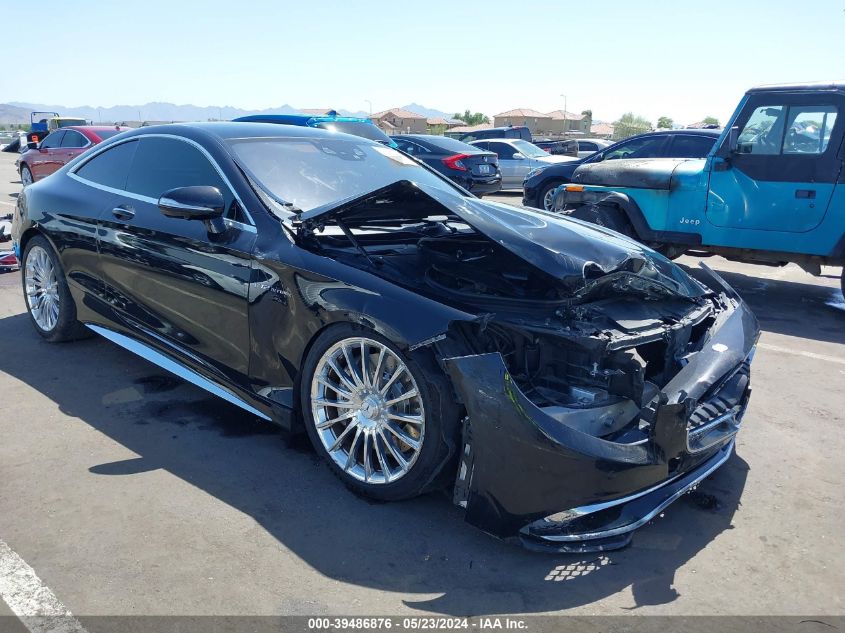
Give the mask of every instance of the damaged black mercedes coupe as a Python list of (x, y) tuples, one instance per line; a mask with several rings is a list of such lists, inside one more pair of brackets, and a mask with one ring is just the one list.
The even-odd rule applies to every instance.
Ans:
[(303, 429), (330, 468), (355, 492), (392, 501), (447, 487), (469, 522), (499, 537), (519, 536), (527, 546), (552, 551), (586, 551), (624, 546), (634, 531), (727, 460), (748, 402), (750, 364), (758, 335), (757, 321), (737, 294), (706, 266), (689, 272), (654, 252), (611, 231), (552, 214), (479, 200), (401, 152), (366, 139), (314, 129), (247, 123), (152, 126), (117, 135), (25, 190), (18, 199), (13, 230), (29, 315), (38, 334), (55, 342), (93, 331), (262, 418), (292, 430)]

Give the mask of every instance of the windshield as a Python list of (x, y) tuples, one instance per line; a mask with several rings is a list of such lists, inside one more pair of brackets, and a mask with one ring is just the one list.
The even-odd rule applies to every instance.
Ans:
[(523, 140), (513, 140), (512, 144), (514, 148), (525, 156), (530, 158), (543, 157), (548, 157), (549, 154), (542, 149), (533, 144)]
[(315, 127), (332, 131), (345, 133), (377, 141), (386, 144), (390, 145), (390, 138), (376, 126), (370, 123), (361, 121), (321, 121)]
[(306, 211), (362, 195), (402, 180), (435, 187), (454, 193), (460, 191), (447, 181), (396, 150), (370, 141), (357, 141), (337, 138), (273, 138), (231, 139), (229, 143), (238, 161), (269, 194), (281, 201), (292, 204), (300, 210)]

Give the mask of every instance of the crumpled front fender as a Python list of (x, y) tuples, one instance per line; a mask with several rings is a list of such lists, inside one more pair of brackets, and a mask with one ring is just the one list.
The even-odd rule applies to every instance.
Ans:
[(733, 307), (724, 311), (712, 328), (703, 348), (662, 390), (648, 441), (634, 444), (616, 443), (579, 431), (545, 413), (524, 395), (508, 372), (501, 354), (489, 353), (449, 358), (443, 362), (466, 408), (463, 449), (455, 491), (455, 502), (466, 508), (466, 521), (498, 537), (516, 536), (522, 527), (536, 520), (570, 509), (622, 498), (668, 482), (703, 465), (732, 441), (747, 403), (747, 392), (738, 415), (709, 429), (708, 442), (701, 447), (692, 442), (686, 423), (701, 396), (749, 359), (760, 332), (755, 318), (741, 299), (708, 268), (703, 273), (712, 288), (731, 300)]

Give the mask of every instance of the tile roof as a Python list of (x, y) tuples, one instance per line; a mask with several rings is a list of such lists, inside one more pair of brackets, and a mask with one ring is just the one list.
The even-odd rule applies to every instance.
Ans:
[(489, 123), (483, 123), (478, 125), (470, 126), (458, 126), (451, 128), (450, 132), (472, 132), (491, 128), (494, 126)]
[[(550, 112), (545, 115), (555, 120), (564, 120), (564, 110), (555, 110), (557, 111)], [(575, 121), (584, 119), (584, 115), (570, 112), (566, 111), (565, 116), (566, 120), (571, 120)]]
[(371, 119), (375, 118), (379, 119), (389, 114), (402, 119), (425, 119), (426, 117), (411, 111), (400, 108), (393, 108), (370, 115)]
[(504, 112), (494, 115), (495, 118), (506, 117), (522, 117), (545, 118), (550, 118), (547, 114), (528, 108), (521, 108)]
[(613, 134), (614, 130), (614, 126), (608, 123), (601, 122), (596, 124), (592, 125), (590, 129), (590, 133), (594, 135), (609, 135)]

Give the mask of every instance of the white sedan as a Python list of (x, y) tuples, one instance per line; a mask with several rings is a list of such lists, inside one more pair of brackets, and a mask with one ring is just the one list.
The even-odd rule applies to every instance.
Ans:
[(522, 139), (501, 139), (489, 139), (474, 141), (469, 144), (496, 153), (498, 157), (499, 166), (502, 176), (502, 190), (512, 189), (521, 190), (524, 179), (528, 172), (536, 168), (550, 164), (578, 160), (573, 157), (552, 155), (533, 144)]

